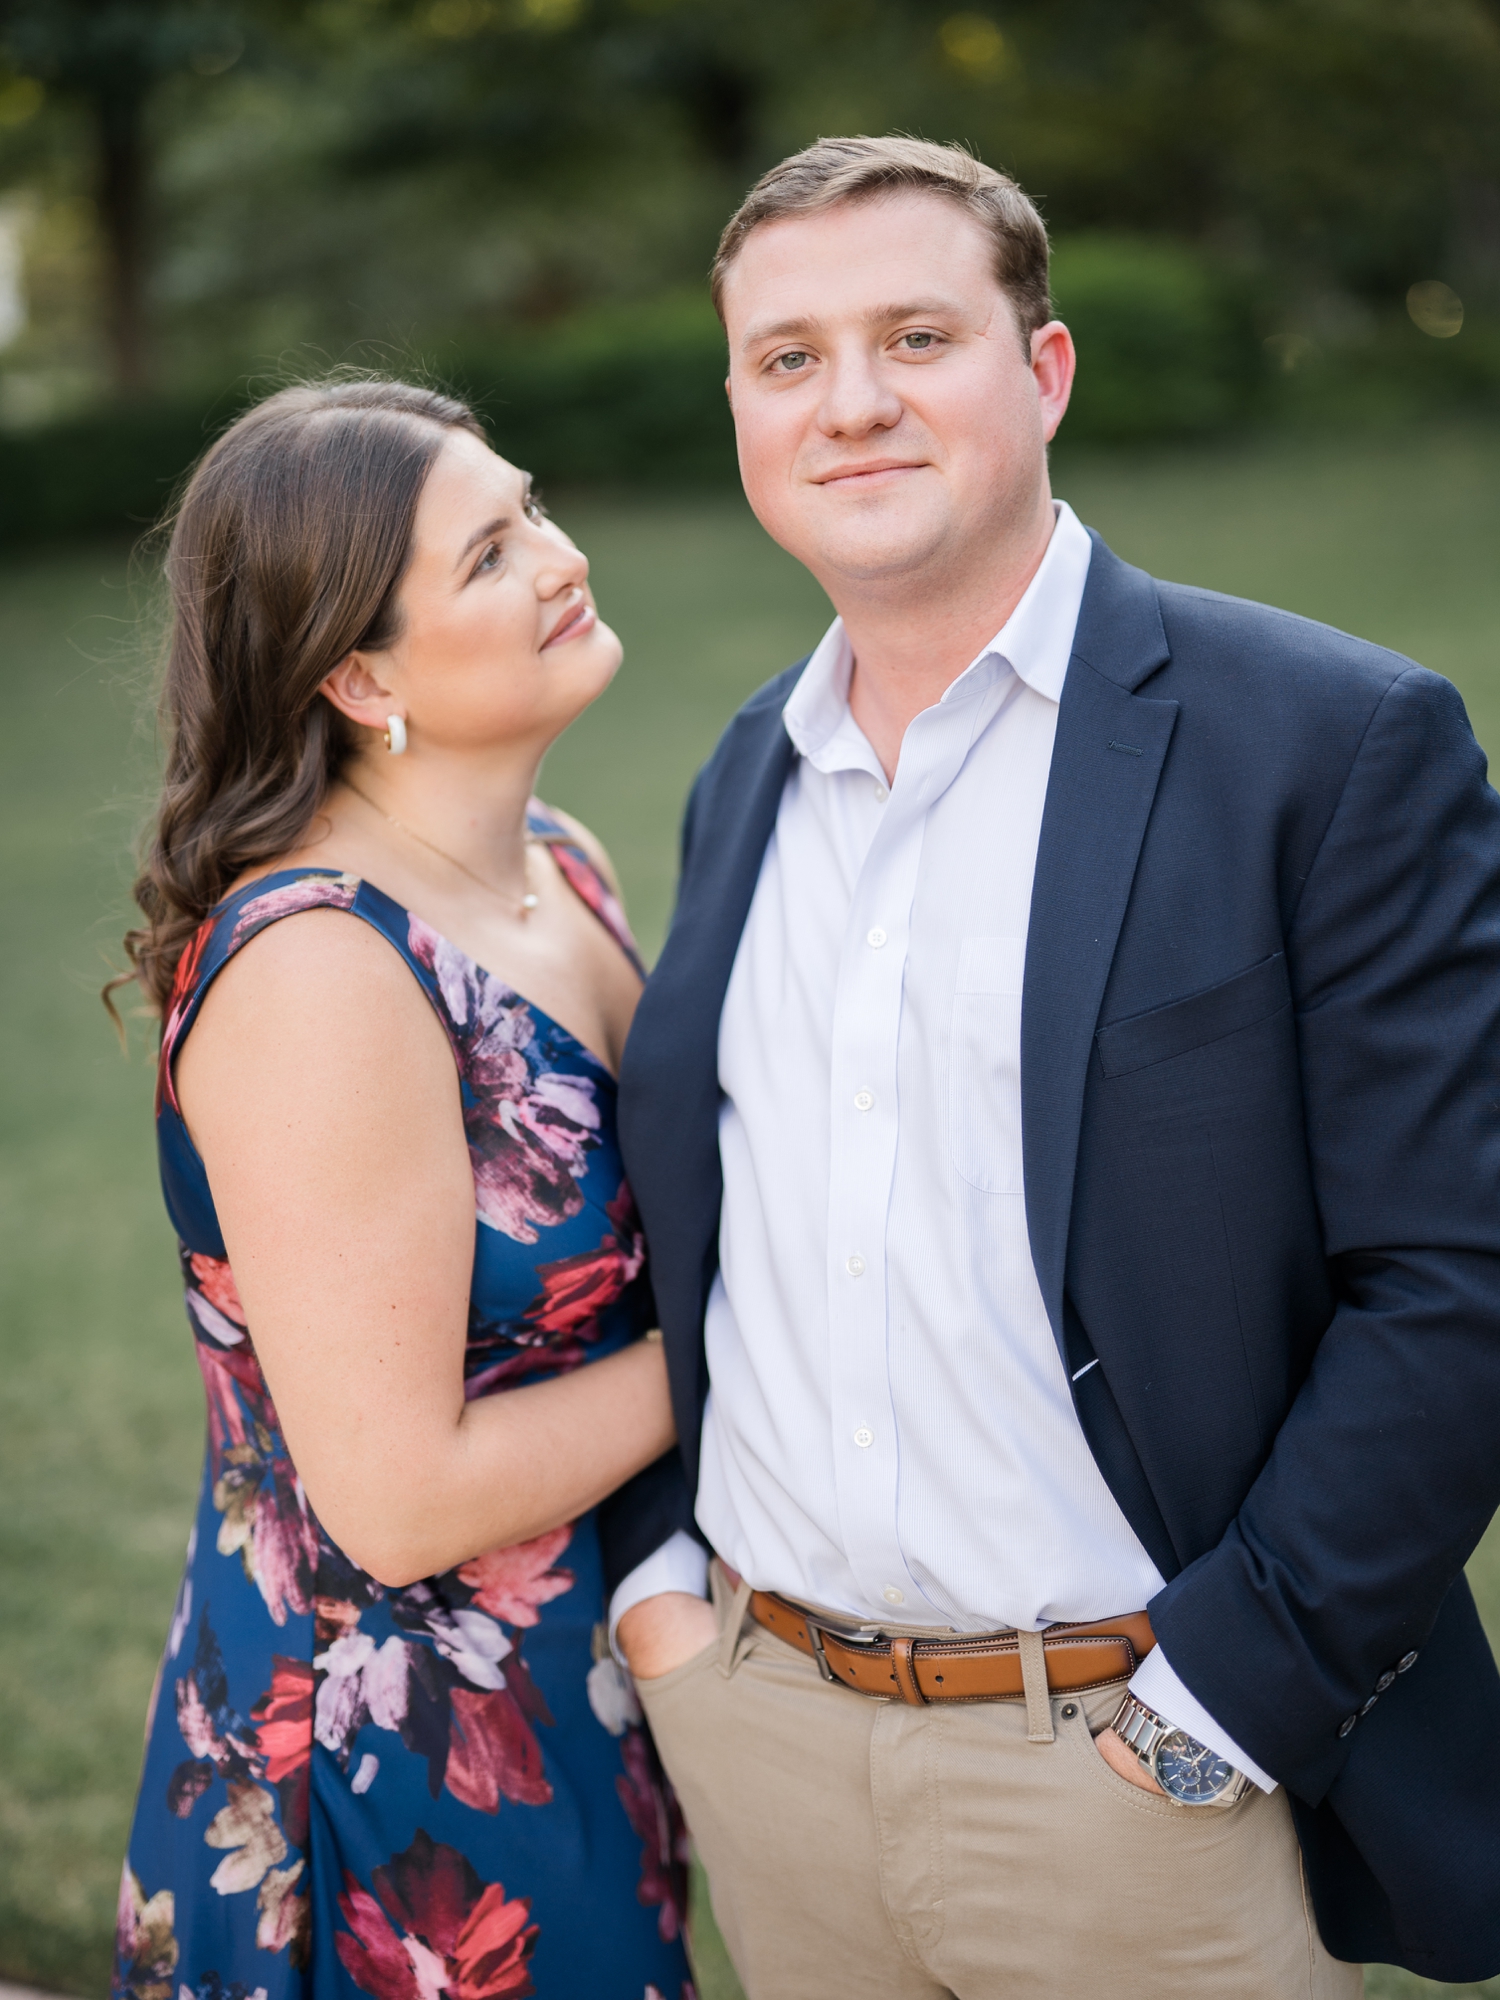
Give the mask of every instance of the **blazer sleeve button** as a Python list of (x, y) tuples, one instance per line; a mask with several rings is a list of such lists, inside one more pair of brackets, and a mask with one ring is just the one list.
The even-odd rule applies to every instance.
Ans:
[(1360, 1718), (1368, 1714), (1378, 1702), (1379, 1696), (1376, 1692), (1372, 1694), (1358, 1711)]
[(1388, 1690), (1396, 1678), (1395, 1670), (1388, 1670), (1380, 1676), (1375, 1685), (1375, 1694), (1381, 1694)]
[(1401, 1674), (1407, 1671), (1416, 1663), (1418, 1657), (1418, 1651), (1410, 1650), (1398, 1661), (1396, 1671)]
[(1344, 1718), (1338, 1727), (1337, 1734), (1338, 1738), (1342, 1740), (1348, 1736), (1356, 1726), (1359, 1718), (1357, 1714), (1350, 1714)]

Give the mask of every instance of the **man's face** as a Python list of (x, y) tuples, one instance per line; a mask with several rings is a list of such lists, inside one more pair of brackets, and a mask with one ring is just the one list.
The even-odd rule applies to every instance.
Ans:
[(837, 594), (840, 584), (898, 593), (963, 572), (1009, 532), (1028, 532), (1048, 498), (1045, 448), (1065, 410), (1073, 369), (1072, 341), (1057, 321), (1023, 341), (1012, 306), (994, 277), (992, 239), (959, 205), (936, 193), (906, 192), (760, 225), (751, 233), (727, 275), (723, 297), (730, 351), (729, 387), (746, 495), (765, 529)]

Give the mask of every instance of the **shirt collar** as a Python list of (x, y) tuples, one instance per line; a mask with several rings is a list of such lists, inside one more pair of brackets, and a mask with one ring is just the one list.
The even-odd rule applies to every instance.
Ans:
[[(1092, 553), (1091, 538), (1066, 502), (1054, 501), (1055, 527), (1039, 568), (1002, 629), (941, 696), (944, 703), (968, 691), (989, 661), (1003, 662), (1030, 688), (1055, 703), (1060, 702)], [(833, 748), (835, 739), (850, 731), (864, 743), (847, 705), (854, 658), (841, 620), (836, 617), (810, 658), (783, 710), (784, 725), (797, 751), (808, 759)]]

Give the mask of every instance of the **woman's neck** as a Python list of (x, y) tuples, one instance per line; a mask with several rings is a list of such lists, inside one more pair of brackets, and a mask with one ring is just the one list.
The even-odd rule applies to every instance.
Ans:
[(478, 768), (470, 758), (449, 757), (424, 746), (422, 757), (409, 761), (379, 751), (354, 756), (341, 774), (344, 790), (354, 795), (355, 811), (376, 812), (400, 834), (502, 894), (523, 895), (526, 887), (526, 810), (540, 767), (540, 755), (523, 756)]

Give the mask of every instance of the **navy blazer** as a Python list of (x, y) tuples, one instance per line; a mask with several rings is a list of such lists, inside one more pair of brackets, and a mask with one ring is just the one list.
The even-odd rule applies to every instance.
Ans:
[[(1341, 1959), (1393, 1961), (1436, 1980), (1476, 1980), (1500, 1970), (1500, 1678), (1461, 1570), (1500, 1501), (1500, 804), (1453, 686), (1397, 655), (1275, 610), (1153, 580), (1096, 543), (1060, 707), (1031, 907), (1022, 1014), (1023, 1153), (1032, 1257), (1086, 1437), (1120, 1506), (1168, 1582), (1148, 1609), (1174, 1668), (1210, 1712), (1290, 1793), (1324, 1942)], [(706, 1379), (702, 1332), (719, 1231), (717, 1032), (727, 982), (793, 753), (780, 716), (800, 665), (763, 688), (734, 718), (689, 799), (677, 914), (629, 1038), (620, 1086), (623, 1153), (649, 1241), (681, 1445), (609, 1506), (606, 1555), (617, 1576), (689, 1518)], [(983, 860), (976, 860), (972, 910), (983, 927)]]

